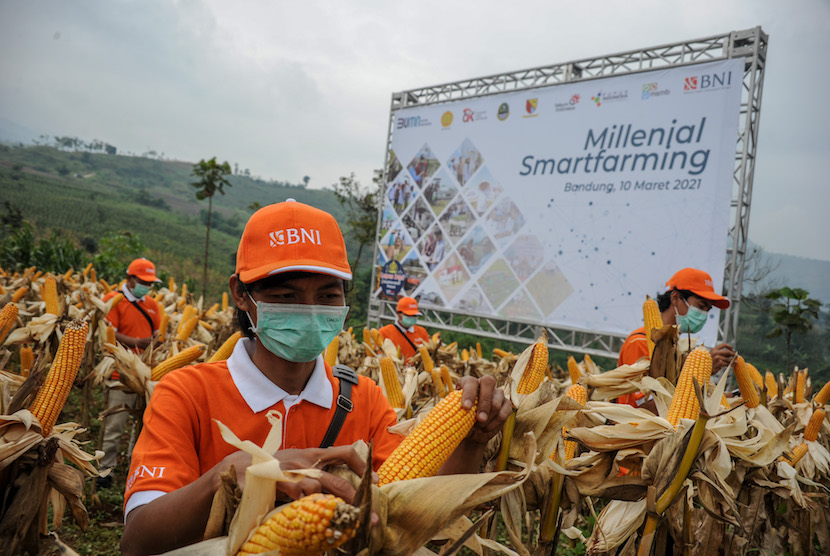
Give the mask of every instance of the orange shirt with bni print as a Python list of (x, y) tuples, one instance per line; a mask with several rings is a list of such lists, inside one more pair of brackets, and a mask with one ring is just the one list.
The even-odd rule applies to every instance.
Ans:
[[(306, 389), (312, 388), (312, 382), (321, 383), (334, 394), (327, 408), (297, 396), (286, 412), (286, 397), (274, 403), (276, 387), (252, 363), (246, 347), (251, 340), (242, 339), (228, 360), (185, 367), (168, 374), (157, 384), (144, 415), (144, 426), (133, 451), (125, 498), (125, 511), (190, 484), (237, 449), (223, 440), (216, 421), (222, 422), (239, 438), (262, 446), (272, 428), (266, 416), (274, 410), (283, 416), (282, 448), (319, 448), (335, 412), (339, 381), (332, 374), (332, 369), (319, 358), (320, 374), (311, 377)], [(350, 445), (359, 440), (374, 441), (373, 465), (376, 470), (404, 438), (387, 430), (397, 422), (396, 415), (377, 384), (368, 377), (358, 376), (358, 383), (351, 391), (352, 411), (348, 413), (334, 446)]]
[[(643, 357), (649, 357), (648, 344), (645, 333), (645, 327), (640, 327), (632, 332), (626, 339), (621, 348), (618, 360), (618, 366), (627, 365), (631, 365)], [(634, 407), (639, 407), (646, 395), (638, 391), (616, 398), (618, 403), (630, 405)]]

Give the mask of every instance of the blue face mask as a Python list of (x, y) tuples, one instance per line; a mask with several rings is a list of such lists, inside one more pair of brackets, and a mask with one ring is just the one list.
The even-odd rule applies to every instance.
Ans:
[(415, 325), (417, 321), (417, 317), (411, 316), (403, 316), (401, 320), (401, 322), (404, 328), (409, 328)]
[(679, 315), (679, 312), (676, 317), (680, 332), (685, 333), (697, 333), (703, 328), (708, 318), (708, 313), (694, 306), (683, 300), (686, 304), (688, 308), (686, 315)]
[(141, 298), (147, 294), (151, 290), (151, 286), (145, 285), (137, 282), (135, 286), (131, 290), (132, 294), (137, 298)]
[(257, 323), (251, 327), (266, 349), (281, 358), (293, 362), (309, 362), (321, 354), (342, 329), (349, 306), (339, 306), (270, 303), (256, 301), (257, 315)]

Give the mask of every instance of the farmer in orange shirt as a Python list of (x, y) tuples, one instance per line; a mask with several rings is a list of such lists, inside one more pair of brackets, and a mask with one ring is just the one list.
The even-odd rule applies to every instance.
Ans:
[[(657, 296), (656, 300), (661, 314), (663, 325), (678, 325), (680, 333), (689, 333), (694, 334), (700, 331), (706, 323), (711, 308), (726, 309), (730, 304), (729, 300), (715, 292), (711, 276), (704, 271), (692, 268), (686, 268), (675, 273), (667, 283), (667, 291)], [(643, 357), (648, 357), (648, 347), (644, 327), (640, 327), (632, 332), (626, 339), (620, 351), (618, 365), (632, 364)], [(729, 365), (735, 353), (730, 344), (722, 343), (710, 350), (713, 360), (713, 373)], [(618, 403), (625, 403), (637, 407), (650, 404), (652, 410), (656, 412), (653, 402), (646, 401), (642, 391), (618, 397)]]
[(417, 300), (411, 297), (401, 297), (397, 305), (397, 318), (395, 322), (378, 329), (380, 335), (391, 340), (400, 350), (401, 354), (406, 361), (417, 353), (419, 345), (429, 342), (430, 337), (425, 328), (417, 325), (417, 317), (423, 315), (419, 310)]
[[(223, 441), (216, 420), (224, 424), (240, 438), (262, 446), (271, 428), (268, 417), (280, 413), (283, 424), (282, 447), (274, 454), (285, 470), (346, 464), (360, 474), (365, 466), (351, 445), (358, 440), (373, 441), (375, 470), (403, 439), (387, 429), (396, 423), (396, 415), (376, 383), (349, 370), (328, 367), (320, 354), (342, 328), (348, 308), (345, 304), (345, 282), (352, 279), (343, 237), (334, 218), (324, 211), (291, 200), (261, 208), (248, 220), (238, 248), (235, 271), (228, 284), (244, 334), (227, 360), (190, 366), (166, 375), (156, 386), (144, 418), (144, 427), (135, 448), (125, 496), (125, 526), (121, 544), (123, 554), (158, 553), (201, 541), (221, 473), (234, 464), (243, 489), (245, 470), (252, 458)], [(464, 404), (470, 407), (478, 396), (476, 425), (442, 469), (441, 473), (478, 472), (487, 442), (500, 430), (511, 409), (492, 377), (468, 378), (461, 385)], [(322, 490), (353, 501), (354, 491), (347, 482), (325, 472), (318, 478), (307, 478), (297, 483), (278, 483), (278, 497), (297, 497)], [(338, 403), (344, 395), (352, 404)]]
[[(161, 310), (155, 300), (148, 295), (153, 284), (160, 281), (156, 276), (155, 265), (146, 258), (139, 258), (131, 262), (126, 272), (127, 279), (119, 291), (113, 291), (104, 296), (104, 302), (121, 293), (125, 298), (112, 308), (106, 318), (116, 331), (116, 340), (137, 353), (141, 353), (158, 333), (161, 319)], [(128, 411), (121, 411), (107, 416), (104, 422), (103, 447), (104, 455), (100, 463), (101, 470), (114, 468), (117, 462), (120, 440), (129, 415)], [(118, 381), (119, 376), (116, 370), (112, 375), (111, 379), (105, 382), (108, 392), (108, 409), (124, 405), (135, 409), (138, 397), (134, 392), (124, 390), (124, 386)], [(101, 488), (108, 488), (111, 484), (113, 479), (109, 476), (96, 478), (96, 485)]]

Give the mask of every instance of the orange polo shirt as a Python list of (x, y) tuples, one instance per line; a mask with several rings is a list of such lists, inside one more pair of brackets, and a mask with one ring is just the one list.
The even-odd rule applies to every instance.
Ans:
[[(632, 332), (626, 339), (620, 351), (618, 362), (618, 366), (625, 365), (630, 365), (634, 363), (642, 357), (648, 357), (648, 345), (644, 327), (640, 327)], [(618, 397), (617, 403), (625, 403), (635, 407), (642, 405), (637, 402), (645, 397), (643, 393), (638, 391)]]
[[(398, 326), (396, 322), (380, 328), (378, 331), (383, 337), (391, 340), (396, 346), (400, 347), (401, 354), (405, 359), (409, 359), (415, 355), (417, 348), (421, 344), (426, 344), (430, 338), (425, 328), (415, 325), (411, 328), (411, 332)], [(411, 345), (407, 338), (417, 347), (415, 348)]]
[[(251, 339), (239, 340), (229, 360), (184, 367), (168, 374), (157, 384), (144, 415), (144, 426), (133, 451), (125, 498), (125, 515), (135, 508), (193, 482), (236, 449), (222, 439), (215, 419), (226, 425), (240, 438), (262, 446), (271, 428), (266, 416), (273, 409), (283, 416), (282, 448), (310, 448), (319, 447), (335, 412), (339, 381), (333, 377), (331, 368), (319, 356), (314, 371), (300, 396), (291, 396), (268, 379), (252, 362), (249, 354), (253, 347)], [(352, 387), (353, 412), (348, 413), (334, 446), (350, 445), (359, 440), (374, 440), (373, 465), (376, 470), (404, 438), (387, 430), (396, 423), (396, 415), (377, 384), (366, 376), (359, 376), (358, 385)]]
[[(161, 310), (154, 299), (146, 295), (139, 299), (132, 294), (125, 283), (122, 287), (120, 292), (116, 291), (108, 292), (103, 299), (104, 303), (119, 293), (123, 294), (125, 298), (111, 309), (106, 318), (119, 333), (134, 338), (147, 338), (159, 329), (161, 322)], [(152, 327), (145, 316), (132, 304), (134, 300), (147, 314), (152, 320)], [(115, 370), (112, 375), (112, 380), (118, 380), (119, 374)], [(144, 350), (140, 348), (132, 348), (133, 352), (140, 353)]]

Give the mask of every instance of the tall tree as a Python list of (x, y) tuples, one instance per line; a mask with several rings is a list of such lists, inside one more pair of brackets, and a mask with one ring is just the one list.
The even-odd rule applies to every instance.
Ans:
[(347, 211), (346, 222), (354, 239), (358, 242), (358, 249), (352, 265), (352, 272), (356, 274), (360, 261), (363, 248), (374, 240), (377, 229), (380, 172), (375, 170), (374, 186), (364, 189), (352, 173), (347, 177), (341, 177), (338, 183), (333, 185), (335, 195), (338, 201)]
[(223, 195), (225, 186), (231, 187), (231, 183), (224, 177), (231, 173), (231, 167), (227, 161), (220, 164), (216, 162), (216, 156), (207, 161), (203, 159), (193, 166), (191, 176), (198, 180), (190, 183), (196, 190), (196, 199), (201, 200), (208, 199), (209, 203), (206, 226), (206, 235), (202, 287), (202, 296), (205, 297), (206, 290), (209, 248), (209, 238), (211, 225), (212, 207), (212, 199), (217, 191)]
[(776, 337), (784, 335), (786, 339), (786, 369), (788, 373), (791, 366), (790, 356), (791, 350), (791, 342), (793, 334), (806, 334), (812, 327), (812, 321), (818, 319), (821, 302), (815, 299), (809, 298), (809, 292), (803, 289), (783, 287), (765, 294), (767, 298), (773, 300), (771, 315), (776, 324), (775, 328), (769, 333), (767, 337)]

